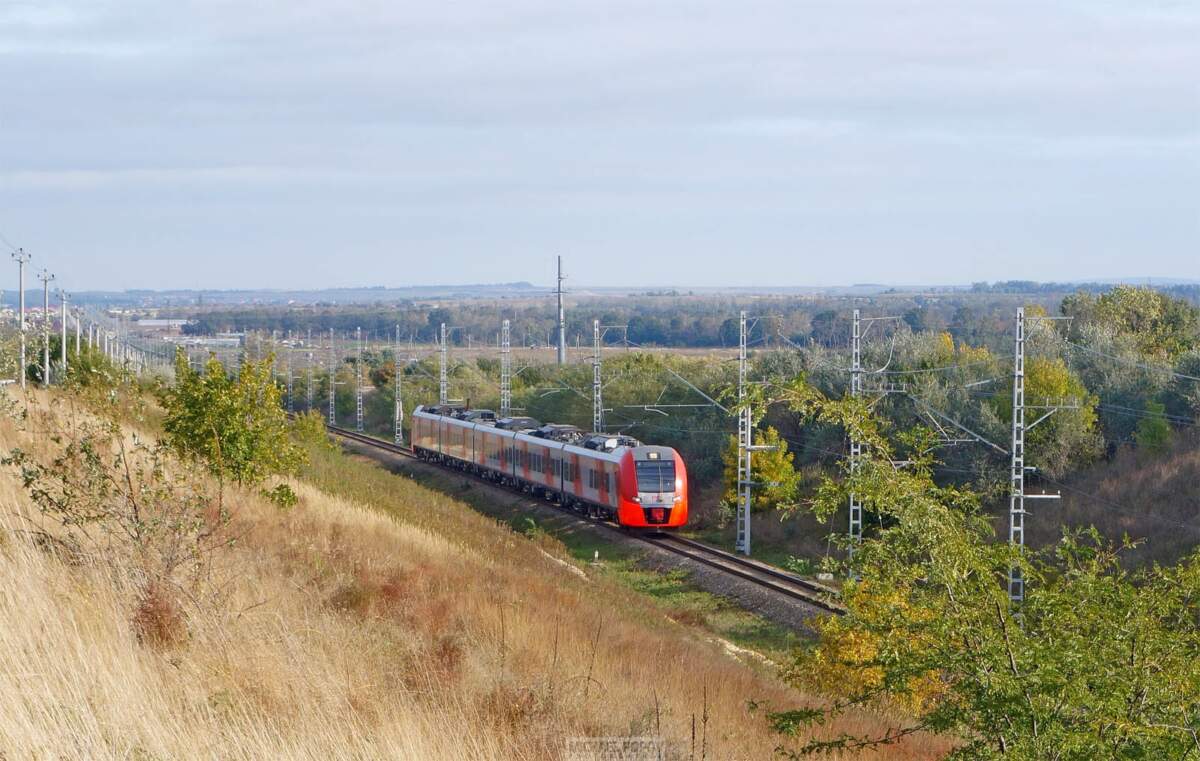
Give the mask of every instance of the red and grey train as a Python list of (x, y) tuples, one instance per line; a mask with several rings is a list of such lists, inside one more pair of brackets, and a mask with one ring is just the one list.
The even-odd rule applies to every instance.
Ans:
[(664, 529), (684, 526), (688, 516), (687, 475), (682, 457), (671, 447), (646, 445), (626, 435), (588, 434), (573, 426), (557, 424), (543, 425), (528, 417), (497, 418), (493, 412), (448, 405), (416, 407), (411, 418), (411, 439), (414, 453), (421, 458), (465, 470), (506, 485), (521, 488), (594, 516), (609, 519), (624, 527)]

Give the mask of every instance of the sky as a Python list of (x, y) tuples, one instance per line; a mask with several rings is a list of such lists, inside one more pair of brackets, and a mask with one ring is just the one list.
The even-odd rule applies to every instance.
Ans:
[(1200, 7), (1196, 0), (977, 1), (973, 0), (605, 0), (312, 1), (0, 0), (0, 249), (20, 245), (70, 289), (327, 287), (553, 280), (554, 255), (563, 255), (569, 286), (955, 284), (986, 280), (1084, 280), (1127, 277), (1200, 278)]

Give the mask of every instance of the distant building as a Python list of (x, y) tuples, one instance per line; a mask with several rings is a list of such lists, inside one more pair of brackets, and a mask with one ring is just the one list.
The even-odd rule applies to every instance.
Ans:
[(137, 320), (134, 324), (136, 328), (144, 330), (149, 330), (165, 332), (180, 332), (184, 326), (191, 324), (192, 320), (182, 319), (151, 319), (143, 319)]

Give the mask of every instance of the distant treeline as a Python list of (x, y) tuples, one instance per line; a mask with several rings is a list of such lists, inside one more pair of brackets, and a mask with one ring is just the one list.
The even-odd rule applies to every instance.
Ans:
[[(971, 291), (978, 294), (1066, 294), (1080, 292), (1095, 294), (1106, 293), (1116, 286), (1112, 283), (1043, 283), (1025, 280), (1012, 280), (991, 283), (979, 282), (972, 284)], [(1153, 284), (1148, 278), (1147, 282), (1138, 284), (1200, 305), (1200, 283)]]
[[(605, 342), (645, 346), (713, 348), (738, 346), (740, 310), (747, 311), (751, 324), (750, 341), (756, 345), (797, 344), (833, 347), (845, 344), (849, 338), (852, 309), (859, 308), (864, 315), (888, 315), (902, 319), (915, 330), (949, 330), (962, 340), (974, 341), (1009, 324), (1015, 305), (1031, 302), (1056, 310), (1061, 299), (1048, 293), (1025, 297), (1002, 294), (977, 294), (965, 291), (951, 294), (888, 294), (870, 297), (797, 297), (647, 296), (584, 300), (567, 305), (567, 334), (570, 345), (591, 343), (593, 319), (606, 326), (625, 326), (625, 330), (607, 330)], [(502, 319), (510, 320), (513, 345), (544, 345), (555, 340), (556, 308), (548, 298), (544, 303), (515, 305), (511, 302), (480, 300), (445, 306), (416, 305), (278, 306), (180, 311), (171, 315), (194, 321), (184, 329), (195, 336), (234, 331), (268, 332), (296, 336), (327, 333), (331, 329), (344, 336), (360, 327), (376, 341), (399, 333), (402, 341), (435, 342), (441, 323), (458, 328), (451, 337), (454, 343), (497, 344)]]
[[(625, 326), (626, 330), (607, 330), (606, 343), (627, 341), (636, 346), (714, 348), (738, 346), (740, 310), (746, 310), (751, 320), (751, 342), (758, 346), (786, 343), (832, 347), (845, 345), (849, 338), (852, 309), (859, 308), (864, 316), (890, 316), (904, 321), (913, 331), (947, 331), (960, 341), (979, 345), (1008, 332), (1016, 305), (1035, 305), (1057, 313), (1064, 297), (1076, 292), (1101, 293), (1112, 289), (1099, 284), (1074, 288), (1017, 282), (975, 285), (971, 290), (930, 293), (887, 293), (870, 296), (747, 296), (666, 294), (584, 299), (567, 305), (567, 334), (570, 345), (591, 343), (593, 319), (605, 326)], [(544, 345), (555, 341), (556, 307), (550, 298), (540, 301), (470, 300), (444, 305), (414, 303), (363, 305), (309, 305), (238, 307), (183, 310), (170, 315), (194, 320), (185, 330), (198, 336), (231, 331), (255, 331), (296, 336), (327, 333), (331, 329), (344, 336), (360, 327), (376, 341), (396, 336), (397, 328), (402, 341), (435, 342), (442, 322), (459, 329), (452, 332), (453, 343), (497, 344), (502, 320), (510, 319), (513, 345)], [(1155, 289), (1195, 304), (1200, 303), (1200, 285), (1178, 285)]]

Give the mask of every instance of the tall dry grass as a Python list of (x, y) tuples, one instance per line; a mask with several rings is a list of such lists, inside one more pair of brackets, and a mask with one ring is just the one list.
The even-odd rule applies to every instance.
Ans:
[(1126, 535), (1143, 543), (1127, 555), (1131, 564), (1173, 563), (1194, 550), (1200, 541), (1200, 432), (1186, 431), (1177, 433), (1170, 449), (1160, 455), (1123, 446), (1111, 461), (1104, 461), (1060, 483), (1043, 484), (1047, 492), (1061, 491), (1061, 502), (1043, 502), (1034, 507), (1035, 513), (1027, 523), (1030, 542), (1037, 544), (1051, 543), (1058, 538), (1061, 526), (1094, 526), (1116, 542)]
[[(751, 699), (783, 707), (806, 701), (757, 666), (737, 660), (696, 632), (671, 622), (632, 592), (563, 568), (560, 547), (535, 544), (468, 510), (463, 504), (372, 465), (319, 453), (308, 482), (295, 483), (301, 504), (285, 512), (250, 491), (229, 494), (238, 542), (211, 560), (208, 578), (224, 592), (197, 602), (181, 599), (182, 633), (147, 639), (147, 617), (174, 620), (140, 595), (134, 552), (69, 553), (26, 532), (38, 518), (14, 473), (0, 475), (0, 758), (277, 758), (545, 759), (562, 757), (564, 741), (573, 736), (662, 735), (682, 757), (768, 759), (779, 741), (745, 705)], [(51, 455), (54, 444), (34, 444), (27, 426), (0, 419), (0, 448), (25, 447), (41, 458)], [(943, 745), (920, 739), (879, 757), (933, 758)], [(825, 729), (831, 733), (880, 729), (882, 719), (860, 713)], [(62, 410), (38, 395), (34, 413), (42, 428), (64, 423)]]

